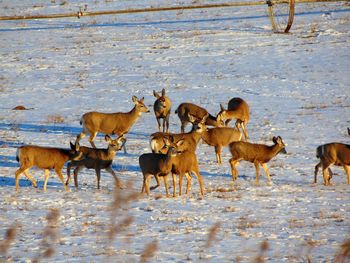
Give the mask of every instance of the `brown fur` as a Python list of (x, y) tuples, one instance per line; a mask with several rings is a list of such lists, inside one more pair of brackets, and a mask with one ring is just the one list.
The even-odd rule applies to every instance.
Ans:
[(247, 161), (254, 163), (256, 170), (256, 182), (259, 183), (259, 165), (262, 166), (267, 176), (269, 183), (271, 180), (267, 165), (266, 164), (276, 155), (281, 152), (286, 154), (285, 146), (283, 142), (281, 137), (278, 136), (273, 138), (274, 145), (270, 146), (265, 145), (261, 144), (255, 144), (247, 142), (234, 142), (229, 145), (229, 147), (232, 157), (229, 161), (231, 166), (232, 178), (234, 181), (237, 179), (238, 173), (236, 167), (241, 159)]
[(140, 116), (142, 112), (149, 112), (148, 108), (144, 105), (144, 97), (140, 101), (133, 95), (132, 99), (135, 104), (134, 108), (129, 112), (125, 113), (121, 112), (113, 113), (89, 112), (84, 114), (81, 119), (81, 123), (83, 126), (83, 130), (77, 137), (76, 143), (78, 143), (86, 134), (90, 134), (89, 141), (93, 148), (97, 148), (96, 147), (93, 141), (98, 133), (108, 134), (112, 135), (113, 134), (120, 136), (127, 133), (131, 127), (137, 120)]
[(75, 188), (78, 189), (78, 181), (77, 177), (80, 170), (84, 167), (88, 169), (95, 169), (97, 180), (97, 188), (100, 189), (101, 170), (104, 169), (112, 175), (116, 181), (117, 185), (121, 188), (121, 184), (120, 181), (113, 170), (112, 167), (113, 160), (116, 154), (123, 146), (126, 141), (123, 135), (118, 137), (117, 139), (113, 140), (106, 134), (105, 139), (108, 143), (108, 147), (105, 149), (100, 149), (92, 148), (81, 146), (80, 149), (84, 155), (84, 159), (76, 161), (71, 161), (67, 166), (67, 176), (66, 185), (68, 185), (70, 181), (70, 170), (72, 167), (76, 167), (74, 171), (74, 178)]
[(222, 105), (221, 106), (221, 110), (217, 116), (218, 120), (222, 122), (225, 121), (225, 125), (228, 126), (228, 125), (231, 120), (232, 119), (236, 119), (236, 121), (235, 126), (239, 129), (241, 126), (246, 142), (248, 139), (248, 133), (246, 127), (250, 119), (250, 113), (249, 106), (247, 102), (240, 98), (232, 98), (228, 103), (228, 107), (226, 111)]
[(330, 181), (333, 175), (333, 174), (330, 168), (331, 165), (342, 166), (347, 174), (347, 181), (350, 186), (350, 145), (339, 143), (329, 143), (322, 145), (318, 146), (316, 150), (316, 157), (320, 159), (320, 161), (315, 167), (314, 179), (314, 183), (317, 183), (317, 174), (320, 167), (322, 168), (323, 177), (324, 181), (324, 185), (331, 185)]
[(165, 91), (165, 89), (162, 89), (162, 92), (160, 96), (156, 91), (153, 91), (154, 96), (157, 98), (153, 106), (154, 112), (157, 120), (158, 126), (158, 130), (161, 131), (161, 128), (160, 119), (163, 119), (163, 132), (168, 132), (169, 128), (169, 121), (171, 109), (172, 104), (170, 98), (166, 96)]
[(215, 127), (202, 132), (202, 140), (207, 144), (215, 147), (216, 159), (218, 164), (222, 163), (221, 153), (222, 151), (222, 147), (226, 146), (235, 141), (240, 141), (242, 137), (242, 135), (239, 130), (235, 128), (223, 127)]
[(17, 159), (20, 163), (20, 167), (15, 173), (16, 186), (16, 190), (19, 190), (19, 180), (22, 172), (29, 179), (34, 187), (37, 187), (36, 181), (29, 173), (29, 169), (34, 166), (44, 170), (45, 172), (44, 191), (46, 191), (48, 178), (49, 178), (49, 170), (54, 169), (59, 178), (62, 182), (65, 189), (68, 191), (68, 189), (64, 183), (64, 179), (62, 173), (62, 169), (65, 163), (69, 160), (80, 159), (83, 153), (79, 152), (79, 147), (71, 145), (71, 150), (66, 149), (45, 147), (28, 145), (19, 147), (17, 153)]
[[(218, 127), (219, 126), (223, 126), (223, 123), (218, 123), (217, 118), (210, 114), (209, 114), (207, 110), (199, 106), (192, 103), (181, 103), (175, 112), (178, 116), (180, 118), (181, 124), (181, 132), (184, 133), (186, 125), (189, 123), (193, 123), (192, 124), (196, 121), (205, 119), (205, 125)], [(191, 114), (194, 118), (192, 121), (189, 117)]]

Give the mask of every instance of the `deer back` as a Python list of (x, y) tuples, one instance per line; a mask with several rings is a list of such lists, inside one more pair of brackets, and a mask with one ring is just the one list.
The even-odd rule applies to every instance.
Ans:
[(212, 128), (208, 129), (202, 133), (202, 138), (205, 143), (211, 146), (226, 146), (235, 141), (240, 141), (242, 137), (242, 135), (240, 131), (235, 128), (225, 127), (214, 127), (216, 128)]
[(327, 143), (329, 144), (322, 145), (318, 147), (317, 148), (317, 157), (330, 163), (334, 163), (336, 165), (341, 166), (346, 165), (350, 165), (350, 145), (345, 144), (341, 143)]

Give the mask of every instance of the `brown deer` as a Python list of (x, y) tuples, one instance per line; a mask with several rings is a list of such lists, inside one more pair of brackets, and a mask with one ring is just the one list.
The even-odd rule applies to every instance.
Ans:
[[(138, 100), (136, 96), (133, 96), (132, 99), (135, 105), (133, 109), (129, 112), (125, 113), (123, 112), (111, 113), (91, 112), (85, 113), (82, 117), (80, 122), (83, 126), (83, 130), (77, 137), (76, 143), (78, 143), (86, 134), (90, 134), (89, 141), (93, 148), (97, 148), (96, 147), (93, 141), (95, 138), (98, 132), (111, 135), (114, 134), (120, 136), (127, 133), (131, 127), (137, 120), (143, 112), (149, 112), (148, 108), (144, 105), (144, 98)], [(124, 147), (124, 153), (126, 150)]]
[(45, 147), (30, 145), (22, 146), (17, 149), (17, 154), (16, 159), (20, 164), (20, 168), (15, 172), (16, 188), (17, 192), (19, 189), (19, 180), (22, 173), (29, 179), (34, 187), (37, 187), (37, 184), (35, 180), (29, 173), (29, 169), (34, 166), (44, 170), (45, 174), (44, 186), (43, 190), (46, 191), (47, 187), (48, 178), (49, 178), (50, 169), (54, 169), (56, 173), (61, 181), (66, 191), (68, 191), (68, 189), (64, 183), (64, 178), (62, 173), (62, 169), (65, 163), (69, 160), (78, 160), (82, 157), (82, 153), (79, 150), (79, 146), (70, 143), (71, 150), (67, 149)]
[(261, 165), (265, 172), (267, 176), (269, 182), (271, 182), (269, 171), (267, 165), (268, 162), (279, 153), (283, 153), (286, 154), (285, 145), (280, 136), (276, 137), (273, 137), (273, 141), (274, 145), (270, 146), (265, 145), (261, 144), (255, 144), (247, 142), (239, 141), (241, 142), (234, 142), (229, 145), (229, 149), (233, 157), (229, 160), (231, 167), (232, 178), (234, 182), (237, 178), (238, 174), (236, 167), (241, 159), (247, 161), (254, 163), (256, 170), (256, 183), (259, 184), (259, 165)]
[[(330, 181), (333, 175), (333, 173), (330, 168), (331, 165), (342, 166), (344, 169), (347, 176), (347, 181), (350, 186), (350, 145), (345, 144), (341, 143), (329, 143), (322, 145), (318, 146), (316, 150), (316, 157), (320, 159), (320, 161), (315, 167), (314, 179), (314, 183), (317, 183), (317, 176), (319, 168), (322, 168), (324, 183), (326, 186), (331, 184)], [(348, 131), (348, 132), (350, 136), (350, 131)]]
[(163, 88), (160, 96), (156, 91), (153, 91), (153, 95), (157, 98), (153, 106), (154, 112), (157, 120), (158, 126), (158, 130), (161, 131), (161, 126), (160, 119), (163, 119), (163, 125), (162, 123), (163, 131), (164, 132), (168, 132), (169, 128), (169, 121), (172, 103), (170, 99), (166, 96), (165, 91)]
[(190, 150), (186, 150), (176, 155), (173, 159), (173, 163), (171, 173), (172, 171), (173, 183), (173, 196), (176, 197), (176, 175), (179, 175), (179, 195), (182, 196), (182, 180), (184, 175), (186, 176), (187, 182), (186, 195), (188, 195), (190, 190), (191, 184), (191, 173), (193, 173), (197, 178), (200, 188), (200, 193), (203, 197), (205, 191), (202, 178), (199, 171), (198, 163), (196, 155), (194, 151)]
[(168, 150), (164, 147), (166, 140), (165, 139), (177, 142), (177, 141), (182, 140), (184, 141), (181, 146), (181, 152), (188, 149), (195, 150), (201, 137), (202, 132), (206, 129), (204, 122), (205, 123), (206, 118), (200, 120), (196, 119), (190, 114), (188, 118), (190, 120), (194, 123), (190, 132), (186, 133), (181, 133), (177, 134), (173, 133), (166, 133), (158, 132), (151, 134), (150, 144), (153, 153), (158, 153), (160, 152), (165, 153), (163, 149)]
[(143, 184), (141, 192), (146, 192), (148, 196), (150, 193), (149, 181), (152, 175), (160, 177), (163, 177), (165, 185), (166, 192), (167, 198), (169, 195), (167, 177), (171, 171), (173, 162), (173, 158), (176, 156), (177, 152), (176, 148), (182, 144), (182, 139), (176, 143), (170, 142), (171, 141), (166, 142), (166, 145), (172, 145), (169, 147), (167, 147), (167, 152), (166, 154), (158, 153), (148, 153), (142, 154), (139, 158), (139, 165), (143, 175)]
[[(201, 120), (205, 119), (205, 125), (219, 127), (224, 126), (223, 122), (218, 121), (218, 118), (213, 116), (214, 115), (209, 114), (207, 110), (203, 108), (192, 103), (181, 103), (175, 112), (178, 116), (180, 118), (181, 124), (181, 132), (184, 133), (186, 125), (189, 123), (193, 123), (199, 120)], [(190, 119), (189, 116), (193, 116), (193, 119)]]
[(84, 154), (84, 158), (80, 160), (74, 161), (76, 160), (71, 161), (67, 166), (67, 177), (66, 184), (68, 187), (70, 180), (70, 171), (72, 167), (76, 167), (74, 171), (74, 178), (75, 188), (78, 189), (78, 175), (79, 171), (83, 168), (91, 169), (95, 169), (97, 180), (97, 189), (100, 189), (101, 170), (104, 169), (112, 175), (116, 181), (116, 185), (120, 188), (122, 187), (121, 183), (112, 168), (112, 163), (117, 151), (121, 150), (126, 141), (123, 134), (116, 139), (112, 140), (109, 135), (105, 135), (105, 139), (108, 143), (108, 147), (105, 149), (90, 148), (88, 147), (80, 146), (80, 151)]
[(202, 132), (201, 137), (204, 142), (209, 145), (215, 147), (216, 159), (218, 164), (222, 164), (222, 160), (221, 156), (222, 148), (228, 145), (233, 142), (241, 140), (242, 136), (241, 132), (236, 128), (224, 127), (215, 127)]
[(224, 105), (220, 105), (221, 109), (221, 110), (217, 116), (218, 121), (221, 122), (225, 121), (225, 125), (228, 126), (228, 125), (231, 120), (232, 119), (236, 119), (236, 121), (235, 126), (239, 129), (241, 126), (246, 142), (248, 139), (248, 134), (246, 126), (249, 121), (250, 117), (249, 104), (248, 106), (247, 102), (240, 98), (232, 98), (228, 103), (228, 108), (226, 111), (223, 106)]

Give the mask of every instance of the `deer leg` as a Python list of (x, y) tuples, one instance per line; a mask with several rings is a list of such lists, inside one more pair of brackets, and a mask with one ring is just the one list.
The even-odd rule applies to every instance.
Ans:
[(225, 126), (228, 127), (229, 123), (231, 120), (232, 119), (227, 119), (225, 122)]
[(241, 125), (243, 132), (243, 133), (245, 137), (245, 141), (248, 141), (249, 138), (248, 133), (246, 127), (246, 122), (243, 121), (241, 124)]
[(173, 197), (176, 197), (177, 196), (176, 189), (176, 174), (172, 173), (173, 185)]
[(85, 131), (84, 131), (80, 133), (76, 138), (75, 144), (79, 143), (80, 140), (86, 136)]
[(232, 158), (229, 161), (231, 168), (231, 173), (233, 181), (237, 180), (238, 174), (238, 172), (236, 168), (238, 165), (238, 160), (236, 160)]
[(259, 182), (259, 177), (260, 173), (259, 164), (256, 160), (254, 163), (254, 164), (256, 171), (256, 183), (258, 186)]
[(49, 170), (47, 169), (44, 170), (45, 173), (44, 186), (43, 190), (46, 192), (47, 188), (47, 184), (49, 177)]
[(222, 149), (223, 148), (219, 145), (217, 146), (215, 146), (216, 158), (218, 164), (221, 165), (222, 163), (221, 155)]
[(323, 172), (324, 185), (326, 186), (330, 185), (330, 175), (328, 167), (330, 166), (329, 163), (326, 167), (323, 163), (322, 167), (323, 167), (322, 173)]
[(16, 191), (20, 190), (19, 189), (19, 181), (21, 174), (25, 169), (21, 167), (15, 172), (15, 177), (16, 185), (15, 183), (16, 187)]
[(150, 176), (150, 174), (146, 174), (144, 178), (144, 188), (148, 196), (149, 194), (150, 196), (149, 183), (151, 174)]
[(155, 175), (155, 177), (157, 184), (156, 186), (152, 186), (151, 185), (150, 190), (153, 190), (159, 187), (160, 186), (160, 182), (159, 177), (158, 175)]
[(72, 161), (68, 163), (67, 166), (67, 179), (65, 184), (68, 186), (70, 182), (70, 172), (72, 167), (77, 166), (74, 164), (77, 164), (73, 161)]
[(112, 175), (114, 178), (116, 182), (116, 184), (119, 189), (122, 189), (123, 187), (123, 186), (120, 180), (117, 176), (112, 168), (113, 167), (107, 167), (105, 170), (111, 174), (112, 174)]
[(319, 169), (322, 165), (321, 161), (315, 166), (314, 177), (314, 183), (317, 183), (317, 177), (318, 171)]
[(166, 132), (170, 131), (169, 130), (169, 122), (170, 114), (168, 114), (164, 120), (166, 124)]
[(181, 133), (184, 133), (185, 129), (186, 126), (188, 122), (186, 121), (181, 121)]
[(100, 189), (100, 183), (101, 173), (101, 169), (99, 168), (95, 168), (96, 175), (97, 179), (97, 189)]
[(162, 177), (164, 178), (163, 179), (166, 191), (166, 196), (167, 198), (170, 197), (168, 185), (168, 176), (166, 175)]
[(78, 175), (79, 171), (84, 167), (82, 166), (77, 166), (74, 171), (74, 182), (76, 190), (78, 190)]
[[(158, 129), (160, 133), (161, 131), (161, 127), (160, 118), (158, 117), (156, 117), (157, 122), (158, 126)], [(164, 130), (163, 131), (164, 133)]]
[(89, 141), (93, 148), (96, 148), (96, 145), (93, 143), (95, 142), (93, 142), (97, 135), (97, 132), (93, 132), (93, 134), (92, 132), (89, 138)]
[(69, 188), (65, 185), (64, 178), (64, 177), (61, 170), (62, 168), (60, 169), (56, 168), (55, 171), (61, 181), (63, 185), (65, 190), (68, 191), (69, 191)]
[(350, 166), (348, 165), (344, 165), (343, 167), (347, 176), (347, 182), (350, 186)]
[(202, 178), (198, 170), (199, 169), (195, 169), (191, 171), (196, 175), (194, 176), (196, 176), (199, 183), (200, 188), (200, 192), (203, 197), (204, 193), (204, 188)]
[(269, 183), (271, 183), (271, 179), (269, 171), (266, 163), (262, 163), (261, 165), (264, 170), (265, 173), (268, 179)]
[(183, 195), (182, 194), (182, 186), (183, 174), (180, 173), (179, 176), (179, 196)]
[(192, 178), (190, 174), (191, 173), (185, 173), (186, 179), (187, 181), (186, 194), (188, 197), (190, 190), (191, 186), (191, 182)]
[(24, 173), (27, 178), (31, 181), (33, 187), (37, 188), (37, 184), (35, 179), (29, 174), (29, 169), (25, 169), (27, 170), (24, 170)]

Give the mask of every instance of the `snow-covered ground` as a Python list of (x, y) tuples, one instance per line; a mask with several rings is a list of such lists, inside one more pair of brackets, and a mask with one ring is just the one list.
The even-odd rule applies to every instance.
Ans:
[[(313, 174), (316, 163), (315, 148), (321, 144), (334, 141), (349, 142), (346, 128), (350, 126), (350, 6), (346, 3), (300, 4), (296, 6), (296, 17), (290, 34), (272, 34), (265, 6), (167, 12), (44, 20), (0, 21), (0, 192), (0, 241), (8, 228), (15, 227), (18, 232), (6, 255), (0, 255), (0, 261), (29, 262), (43, 253), (53, 233), (59, 235), (52, 257), (44, 261), (67, 262), (95, 262), (100, 261), (137, 262), (147, 245), (156, 244), (153, 262), (253, 262), (260, 254), (269, 262), (332, 262), (342, 243), (349, 237), (350, 191), (343, 169), (334, 167), (333, 186), (324, 187), (320, 175), (318, 184), (313, 184)], [(248, 130), (252, 141), (270, 144), (273, 136), (281, 136), (287, 145), (288, 155), (279, 155), (269, 163), (273, 186), (268, 186), (264, 173), (259, 187), (255, 185), (255, 170), (253, 164), (242, 162), (238, 167), (239, 179), (232, 183), (228, 161), (230, 157), (228, 150), (224, 149), (222, 166), (216, 165), (214, 149), (201, 143), (196, 151), (206, 190), (205, 196), (200, 198), (198, 183), (194, 178), (190, 197), (164, 198), (164, 186), (136, 200), (128, 196), (141, 190), (142, 177), (138, 164), (138, 157), (149, 150), (148, 136), (157, 129), (153, 112), (142, 115), (127, 136), (129, 154), (117, 153), (113, 166), (121, 180), (131, 186), (115, 197), (113, 178), (107, 172), (102, 175), (101, 190), (97, 190), (94, 170), (84, 170), (79, 175), (80, 190), (66, 193), (56, 175), (50, 175), (47, 192), (43, 192), (43, 171), (33, 169), (32, 173), (39, 183), (39, 189), (32, 188), (24, 175), (20, 181), (20, 191), (15, 193), (14, 174), (18, 166), (15, 158), (17, 146), (31, 144), (67, 147), (81, 130), (79, 119), (83, 113), (93, 110), (106, 112), (129, 111), (133, 106), (131, 96), (144, 97), (151, 111), (154, 100), (153, 91), (166, 90), (173, 103), (173, 112), (180, 103), (186, 101), (201, 105), (214, 115), (218, 112), (220, 103), (226, 104), (232, 97), (242, 97), (250, 104), (251, 114)], [(189, 4), (206, 4), (214, 1), (111, 1), (8, 1), (0, 1), (0, 15), (44, 14), (76, 11), (87, 3), (89, 11)], [(48, 224), (46, 218), (51, 209), (59, 209), (58, 229), (45, 228)], [(170, 127), (173, 132), (181, 130), (178, 118), (172, 113)], [(123, 226), (123, 220), (129, 223), (107, 239), (112, 228)], [(26, 111), (11, 111), (18, 104), (31, 109)], [(96, 141), (99, 147), (106, 147), (102, 135)], [(87, 138), (80, 142), (88, 146)]]

